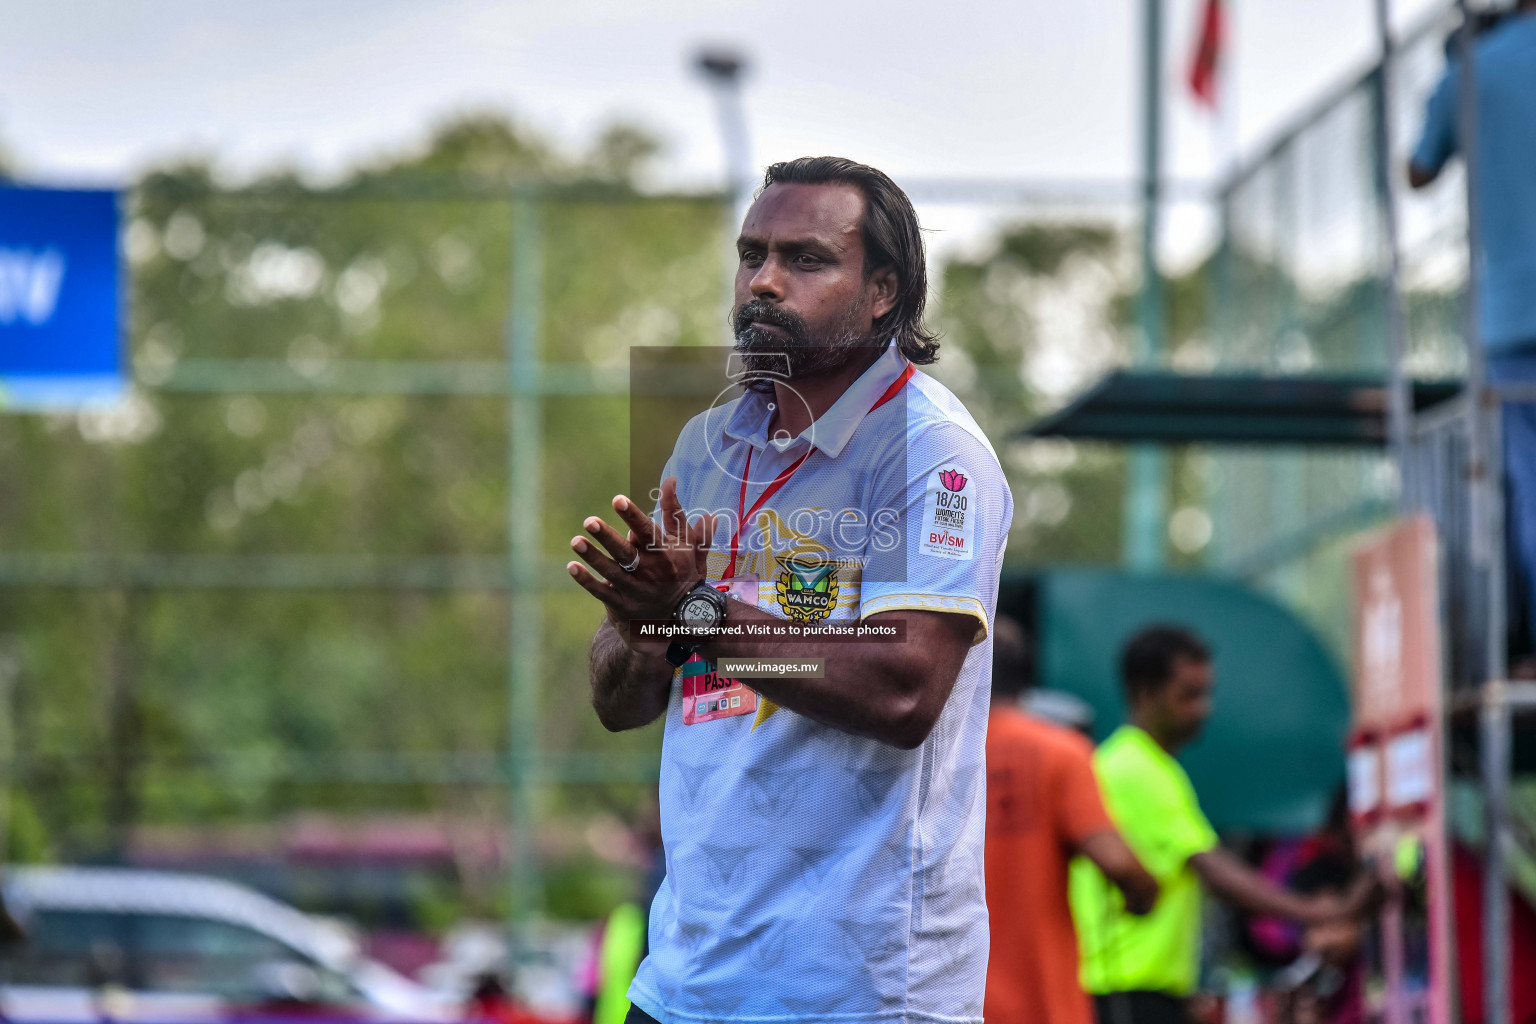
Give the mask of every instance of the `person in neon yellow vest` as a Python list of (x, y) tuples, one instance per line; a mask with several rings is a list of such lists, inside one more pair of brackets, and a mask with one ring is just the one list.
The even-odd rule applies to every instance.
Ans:
[(625, 902), (616, 907), (606, 919), (598, 956), (599, 970), (599, 984), (592, 1024), (623, 1024), (630, 1007), (627, 991), (641, 960), (645, 940), (646, 916), (635, 902)]

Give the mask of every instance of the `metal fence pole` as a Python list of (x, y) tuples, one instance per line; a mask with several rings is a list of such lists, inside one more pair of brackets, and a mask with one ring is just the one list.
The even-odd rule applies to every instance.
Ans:
[(510, 558), (508, 776), (511, 793), (510, 847), (511, 913), (515, 937), (523, 937), (532, 918), (541, 908), (541, 882), (534, 835), (537, 826), (540, 759), (540, 697), (542, 625), (539, 570), (542, 536), (542, 400), (540, 374), (542, 262), (541, 198), (537, 193), (519, 193), (512, 203), (511, 305), (508, 323), (509, 425), (508, 532)]
[(1509, 1024), (1512, 1018), (1509, 884), (1511, 831), (1509, 798), (1512, 767), (1511, 707), (1508, 697), (1506, 635), (1507, 626), (1502, 439), (1502, 404), (1496, 399), (1482, 399), (1487, 389), (1481, 385), (1475, 393), (1481, 399), (1472, 405), (1473, 422), (1482, 424), (1476, 464), (1481, 471), (1473, 483), (1474, 493), (1483, 492), (1482, 515), (1472, 521), (1472, 532), (1487, 531), (1485, 576), (1487, 616), (1485, 662), (1488, 668), (1480, 726), (1487, 848), (1484, 893), (1484, 1000), (1486, 1024)]
[(1485, 818), (1487, 825), (1484, 900), (1483, 994), (1486, 1024), (1509, 1024), (1509, 910), (1505, 879), (1508, 873), (1505, 836), (1509, 802), (1509, 776), (1511, 765), (1511, 732), (1510, 713), (1503, 681), (1495, 680), (1485, 684), (1480, 719), (1481, 770), (1484, 782)]
[(1374, 5), (1380, 48), (1380, 66), (1372, 96), (1376, 129), (1374, 143), (1375, 182), (1384, 257), (1384, 295), (1386, 307), (1386, 337), (1389, 366), (1388, 417), (1389, 451), (1399, 473), (1399, 511), (1405, 513), (1414, 509), (1414, 469), (1409, 454), (1409, 439), (1413, 406), (1406, 365), (1407, 341), (1407, 317), (1401, 287), (1401, 256), (1400, 233), (1395, 199), (1390, 94), (1394, 78), (1396, 47), (1390, 19), (1390, 0), (1377, 0)]
[(1471, 558), (1481, 571), (1488, 611), (1484, 625), (1484, 712), (1479, 723), (1488, 843), (1483, 892), (1484, 928), (1483, 971), (1484, 1004), (1487, 1024), (1509, 1024), (1510, 982), (1509, 917), (1505, 847), (1510, 760), (1508, 711), (1503, 698), (1503, 681), (1506, 674), (1502, 467), (1500, 455), (1499, 404), (1488, 399), (1486, 357), (1480, 337), (1481, 285), (1481, 205), (1475, 23), (1467, 0), (1456, 0), (1462, 21), (1458, 50), (1457, 138), (1465, 169), (1467, 208), (1468, 269), (1465, 321), (1472, 441), (1470, 480), (1472, 503)]
[[(1163, 61), (1162, 44), (1163, 0), (1143, 0), (1143, 193), (1142, 282), (1138, 302), (1138, 322), (1142, 341), (1133, 362), (1148, 368), (1158, 365), (1163, 346), (1165, 319), (1163, 284), (1156, 260), (1161, 194), (1161, 149)], [(1167, 454), (1160, 446), (1139, 443), (1130, 450), (1125, 508), (1124, 559), (1131, 568), (1143, 571), (1162, 570), (1166, 560), (1165, 542)]]

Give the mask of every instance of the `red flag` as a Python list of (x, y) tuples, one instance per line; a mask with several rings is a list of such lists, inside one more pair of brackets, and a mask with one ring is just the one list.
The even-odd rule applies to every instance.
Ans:
[(1206, 0), (1201, 25), (1200, 36), (1189, 73), (1189, 85), (1197, 100), (1205, 106), (1215, 108), (1217, 99), (1218, 72), (1224, 46), (1226, 22), (1223, 0)]

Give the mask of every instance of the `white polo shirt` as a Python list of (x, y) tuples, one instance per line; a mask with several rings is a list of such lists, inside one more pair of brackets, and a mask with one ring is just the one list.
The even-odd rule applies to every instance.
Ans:
[(651, 909), (648, 953), (630, 989), (630, 1000), (664, 1024), (739, 1022), (981, 1022), (989, 929), (983, 887), (985, 782), (984, 749), (990, 693), (991, 631), (1013, 501), (992, 448), (972, 417), (947, 389), (919, 370), (894, 388), (909, 366), (893, 343), (816, 423), (786, 445), (768, 441), (771, 395), (752, 393), (693, 418), (682, 431), (663, 475), (675, 475), (684, 508), (722, 513), (709, 562), (711, 580), (726, 567), (738, 502), (749, 508), (770, 482), (809, 451), (810, 455), (742, 530), (735, 575), (758, 577), (758, 607), (784, 619), (857, 619), (892, 610), (939, 610), (976, 618), (976, 638), (935, 728), (913, 751), (848, 734), (764, 701), (756, 713), (685, 724), (680, 671), (675, 677), (663, 742), (660, 803), (667, 872)]

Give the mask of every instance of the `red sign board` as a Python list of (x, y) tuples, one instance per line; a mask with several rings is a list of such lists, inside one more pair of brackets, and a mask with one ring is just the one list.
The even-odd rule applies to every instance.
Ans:
[(1384, 1024), (1450, 1024), (1451, 905), (1444, 821), (1444, 780), (1441, 699), (1442, 688), (1437, 543), (1433, 523), (1423, 516), (1407, 519), (1367, 536), (1354, 551), (1355, 621), (1354, 725), (1348, 761), (1349, 807), (1361, 851), (1395, 870), (1404, 889), (1416, 890), (1423, 898), (1390, 900), (1382, 913), (1379, 973), (1369, 1013)]

